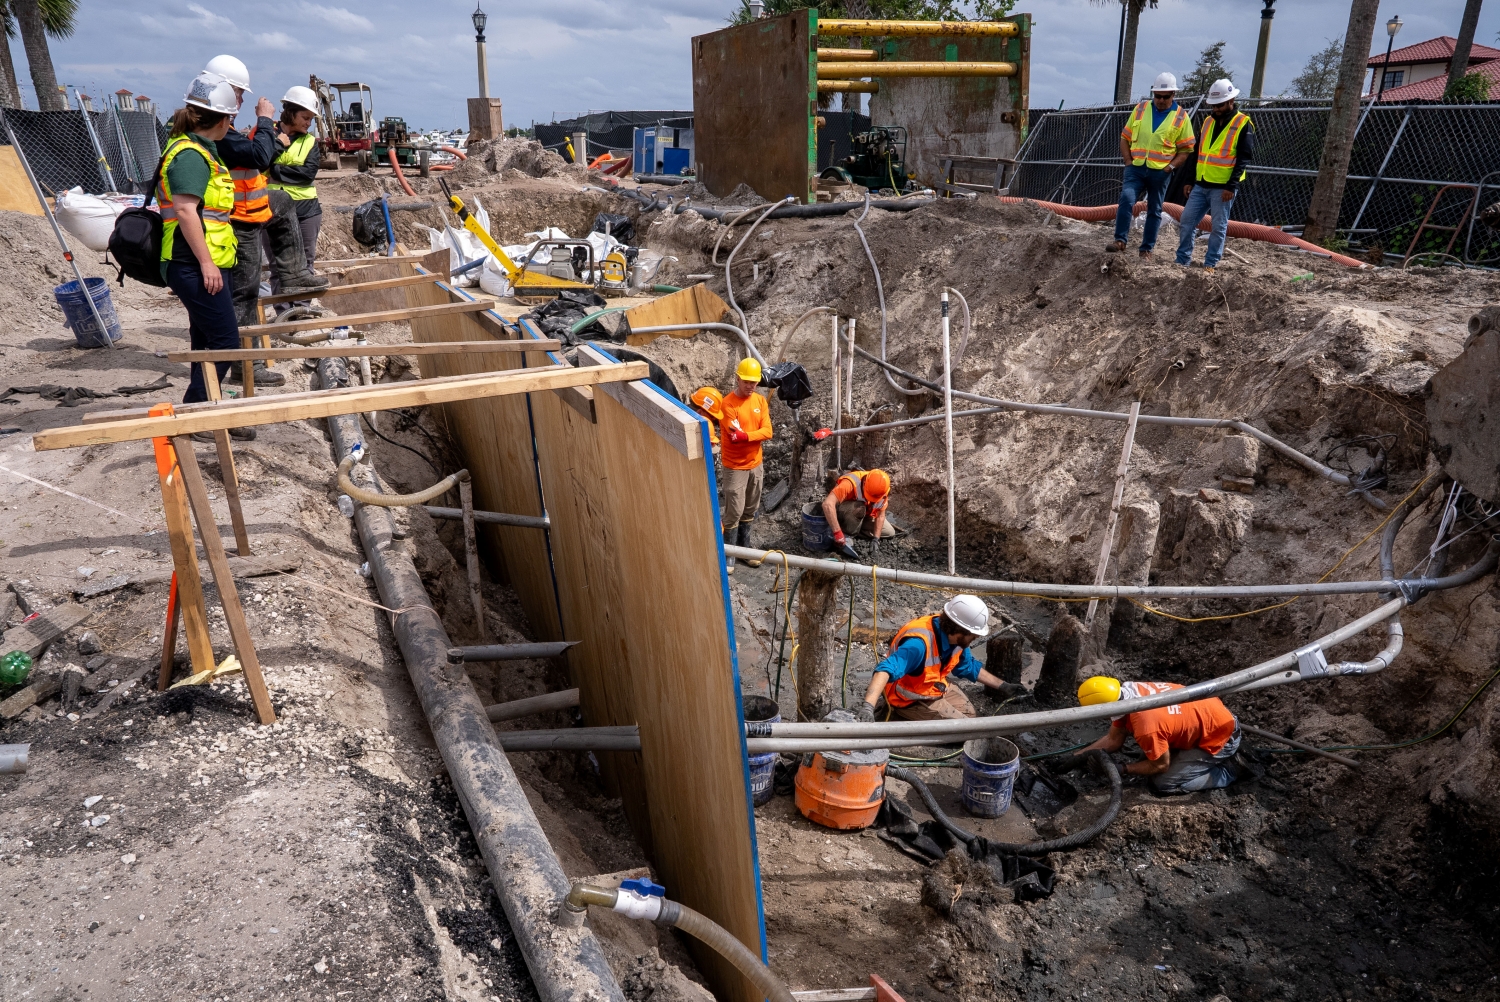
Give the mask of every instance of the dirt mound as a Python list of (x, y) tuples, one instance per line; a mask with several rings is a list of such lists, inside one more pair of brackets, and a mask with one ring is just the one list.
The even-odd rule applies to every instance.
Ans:
[[(54, 287), (76, 280), (72, 270), (63, 257), (55, 236), (45, 218), (3, 209), (0, 213), (0, 273), (6, 277), (0, 288), (0, 316), (5, 317), (8, 328), (47, 333), (64, 337), (72, 336), (62, 325), (62, 313), (53, 296)], [(100, 276), (114, 279), (114, 268), (98, 263), (100, 255), (83, 247), (75, 240), (70, 240), (80, 269), (86, 277)]]
[(534, 140), (516, 137), (472, 143), (466, 150), (467, 159), (459, 164), (449, 175), (454, 183), (469, 185), (489, 181), (489, 176), (514, 170), (530, 177), (543, 177), (564, 176), (564, 168), (570, 166), (563, 157)]

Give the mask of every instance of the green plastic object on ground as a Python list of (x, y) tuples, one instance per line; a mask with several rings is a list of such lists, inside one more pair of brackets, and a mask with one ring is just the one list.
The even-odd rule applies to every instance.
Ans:
[(10, 652), (0, 659), (0, 685), (9, 686), (17, 686), (25, 683), (34, 664), (33, 659), (23, 651), (17, 650)]

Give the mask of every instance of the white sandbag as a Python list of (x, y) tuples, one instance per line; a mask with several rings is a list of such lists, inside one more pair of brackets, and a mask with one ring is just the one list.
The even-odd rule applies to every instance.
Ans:
[(504, 297), (513, 294), (508, 275), (493, 255), (487, 255), (484, 263), (479, 269), (478, 285), (483, 292), (498, 297)]
[(80, 186), (58, 195), (55, 201), (54, 213), (59, 223), (89, 249), (100, 252), (106, 251), (118, 213), (124, 210), (125, 205), (116, 206), (100, 198), (83, 192)]

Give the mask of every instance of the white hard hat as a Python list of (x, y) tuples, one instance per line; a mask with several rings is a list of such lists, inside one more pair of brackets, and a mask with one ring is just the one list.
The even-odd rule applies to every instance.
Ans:
[(223, 76), (205, 71), (195, 77), (185, 98), (185, 103), (219, 113), (233, 115), (238, 112), (240, 103), (233, 86)]
[(231, 55), (223, 54), (210, 59), (205, 68), (205, 72), (215, 74), (222, 77), (232, 85), (246, 92), (250, 91), (248, 71), (244, 63), (239, 59)]
[(1219, 79), (1212, 84), (1205, 99), (1205, 103), (1210, 106), (1217, 106), (1232, 100), (1240, 94), (1239, 89), (1235, 87), (1229, 79)]
[(980, 637), (986, 636), (989, 631), (989, 610), (976, 595), (958, 595), (948, 601), (943, 608), (943, 616), (966, 631)]
[(317, 114), (319, 102), (316, 95), (311, 88), (304, 86), (291, 86), (282, 97), (283, 103), (291, 104)]
[(1170, 72), (1163, 72), (1156, 77), (1151, 89), (1152, 92), (1176, 92), (1180, 89), (1176, 78), (1174, 74)]

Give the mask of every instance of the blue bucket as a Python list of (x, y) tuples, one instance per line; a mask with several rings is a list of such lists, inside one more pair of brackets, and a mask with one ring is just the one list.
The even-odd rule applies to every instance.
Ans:
[(65, 317), (64, 324), (73, 330), (78, 348), (103, 348), (122, 337), (123, 331), (112, 302), (107, 280), (99, 276), (85, 279), (89, 295), (106, 327), (108, 340), (103, 335), (78, 281), (69, 282), (54, 289), (54, 296)]
[(833, 536), (819, 502), (808, 502), (802, 509), (803, 546), (805, 550), (816, 553), (827, 552), (832, 549)]
[[(774, 796), (774, 768), (779, 753), (771, 753), (748, 756), (753, 806), (760, 806), (769, 802)], [(778, 703), (771, 699), (763, 696), (749, 696), (742, 699), (744, 717), (747, 723), (775, 723), (781, 720)]]
[(994, 737), (966, 741), (961, 755), (962, 771), (962, 800), (967, 812), (978, 817), (994, 818), (1004, 815), (1011, 805), (1014, 785), (1020, 763), (1019, 748), (1005, 738)]

